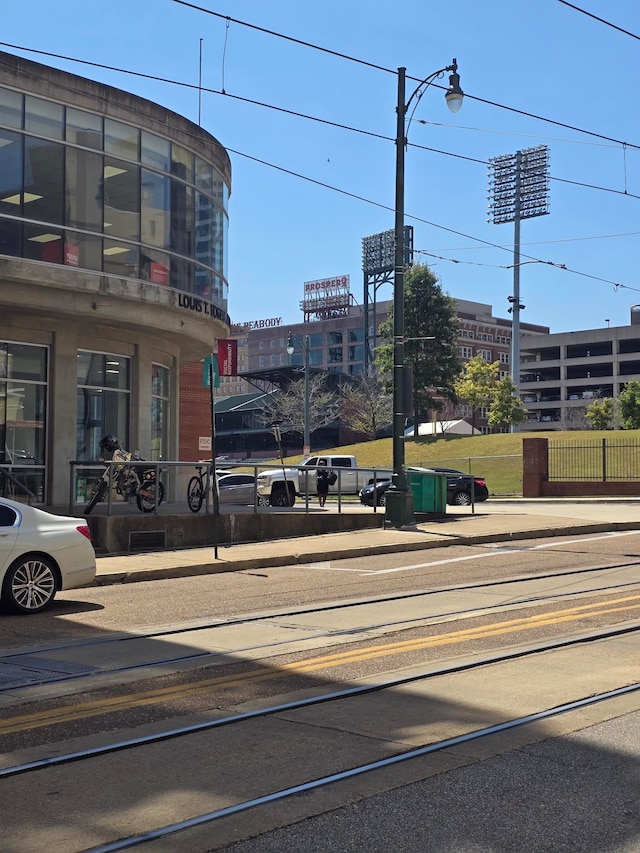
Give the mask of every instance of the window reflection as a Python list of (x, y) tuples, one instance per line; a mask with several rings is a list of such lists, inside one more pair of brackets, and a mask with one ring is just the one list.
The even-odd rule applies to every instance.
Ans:
[(132, 160), (139, 160), (139, 141), (140, 133), (138, 129), (117, 121), (110, 119), (105, 119), (104, 124), (104, 148), (106, 153)]
[(103, 121), (102, 117), (88, 112), (70, 107), (68, 107), (66, 113), (66, 137), (67, 141), (89, 148), (98, 150), (102, 150), (103, 144)]
[(25, 140), (24, 169), (24, 185), (23, 200), (25, 217), (51, 223), (62, 224), (64, 191), (63, 180), (63, 164), (64, 148), (62, 144), (27, 136)]
[(136, 240), (140, 238), (140, 187), (139, 168), (128, 163), (110, 158), (105, 158), (104, 175), (104, 228), (105, 234)]
[(49, 263), (62, 264), (64, 248), (62, 232), (45, 227), (24, 223), (24, 236), (23, 257)]
[(66, 196), (67, 214), (67, 224), (72, 227), (99, 232), (102, 230), (103, 214), (102, 196), (103, 190), (103, 157), (99, 154), (69, 147), (66, 151), (66, 170), (67, 192)]
[(170, 244), (170, 179), (162, 175), (143, 169), (141, 173), (142, 186), (141, 191), (141, 240), (145, 244), (162, 248), (169, 248)]
[(63, 120), (64, 114), (62, 105), (28, 95), (25, 98), (25, 119), (24, 126), (27, 131), (43, 136), (59, 139), (63, 139)]
[(10, 90), (0, 88), (0, 125), (17, 128), (22, 128), (23, 110), (23, 97), (20, 93)]

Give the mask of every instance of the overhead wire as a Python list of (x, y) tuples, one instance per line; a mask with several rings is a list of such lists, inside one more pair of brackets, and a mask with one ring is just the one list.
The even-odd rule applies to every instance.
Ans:
[[(132, 70), (7, 43), (0, 41), (0, 46), (47, 56), (65, 61), (74, 62), (124, 74), (223, 96), (280, 112), (386, 141), (394, 141), (390, 137), (251, 99), (210, 88)], [(394, 75), (397, 71), (326, 48), (216, 12), (183, 0), (171, 0), (178, 4), (223, 19), (228, 23), (232, 22), (316, 50)], [(617, 145), (640, 150), (640, 145), (624, 142), (608, 136), (579, 128), (508, 106), (466, 94), (467, 98), (501, 109), (549, 123)], [(230, 152), (339, 193), (381, 208), (393, 211), (391, 207), (349, 192), (227, 147)], [(499, 245), (421, 218), (407, 213), (407, 217), (444, 231), (457, 235), (492, 248), (508, 250)], [(485, 165), (486, 161), (413, 143), (408, 143), (410, 147)], [(640, 197), (624, 191), (582, 183), (561, 178), (551, 178), (553, 180), (587, 188), (636, 198)], [(581, 275), (611, 284), (615, 287), (631, 287), (572, 270), (576, 275)], [(419, 80), (408, 75), (406, 79)], [(432, 83), (437, 88), (445, 88)], [(544, 261), (531, 258), (536, 262)]]

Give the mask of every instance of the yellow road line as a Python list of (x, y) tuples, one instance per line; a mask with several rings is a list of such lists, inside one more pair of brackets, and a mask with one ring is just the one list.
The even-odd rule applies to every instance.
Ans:
[(640, 600), (638, 595), (616, 599), (608, 602), (582, 605), (558, 611), (489, 624), (425, 638), (419, 638), (329, 654), (290, 663), (273, 668), (266, 664), (259, 668), (235, 675), (222, 675), (192, 684), (184, 684), (152, 690), (132, 696), (119, 696), (28, 714), (11, 717), (0, 721), (0, 734), (8, 734), (138, 707), (192, 697), (208, 692), (213, 688), (223, 689), (248, 684), (255, 684), (279, 679), (291, 674), (302, 675), (324, 669), (387, 656), (510, 634), (529, 629), (575, 621), (584, 617), (617, 613), (636, 608)]

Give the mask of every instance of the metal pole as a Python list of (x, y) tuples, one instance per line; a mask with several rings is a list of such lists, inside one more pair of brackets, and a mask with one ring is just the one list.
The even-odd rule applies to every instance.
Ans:
[(405, 165), (404, 160), (406, 140), (405, 133), (405, 80), (406, 68), (400, 67), (398, 72), (396, 155), (395, 210), (395, 256), (394, 260), (393, 325), (393, 430), (392, 439), (393, 461), (392, 488), (387, 492), (386, 519), (393, 527), (401, 527), (414, 522), (412, 495), (409, 491), (404, 468), (404, 447), (405, 403), (403, 397), (404, 363), (404, 266), (405, 262), (404, 239), (404, 217)]
[[(520, 358), (520, 245), (521, 195), (521, 176), (522, 152), (518, 151), (516, 155), (515, 184), (514, 246), (514, 265), (512, 311), (512, 319), (511, 377), (515, 387), (515, 392), (518, 396), (520, 368), (519, 364)], [(512, 424), (510, 432), (514, 433), (518, 431), (518, 425)]]
[(310, 340), (307, 334), (304, 339), (304, 356), (305, 374), (304, 393), (305, 397), (304, 402), (304, 443), (303, 454), (306, 456), (310, 454), (309, 410), (310, 406), (309, 362), (309, 354)]

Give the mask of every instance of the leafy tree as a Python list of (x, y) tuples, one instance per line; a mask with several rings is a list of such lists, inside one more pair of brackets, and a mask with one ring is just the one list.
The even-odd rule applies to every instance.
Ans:
[(618, 406), (623, 428), (628, 429), (636, 429), (640, 428), (640, 383), (637, 379), (628, 382), (618, 396)]
[(510, 376), (506, 376), (497, 382), (497, 386), (488, 411), (488, 425), (492, 428), (505, 428), (515, 424), (520, 424), (528, 421), (528, 412), (521, 399), (517, 396), (515, 384)]
[(359, 376), (353, 384), (343, 384), (340, 407), (340, 416), (344, 424), (350, 428), (365, 435), (370, 439), (374, 439), (380, 427), (391, 423), (393, 414), (393, 401), (391, 395), (378, 375)]
[[(406, 270), (404, 278), (404, 344), (405, 364), (412, 370), (413, 386), (412, 410), (416, 427), (429, 410), (441, 408), (443, 400), (455, 400), (453, 385), (461, 367), (457, 346), (457, 337), (459, 324), (454, 300), (443, 291), (439, 280), (427, 265), (416, 265)], [(391, 387), (393, 374), (393, 343), (377, 347), (376, 362), (386, 387)], [(379, 331), (382, 338), (393, 342), (393, 303), (391, 303), (387, 320), (380, 324)]]
[(614, 412), (614, 404), (611, 398), (595, 399), (587, 408), (586, 412), (586, 416), (589, 420), (593, 429), (598, 430), (605, 430), (611, 428)]
[[(286, 388), (264, 399), (263, 403), (265, 423), (278, 424), (282, 432), (295, 432), (304, 435), (305, 417), (305, 379), (293, 380)], [(339, 402), (337, 395), (327, 389), (324, 376), (318, 374), (309, 376), (309, 430), (310, 438), (314, 431), (332, 422), (338, 416)]]
[(476, 355), (465, 363), (462, 374), (455, 382), (454, 389), (458, 397), (466, 401), (472, 408), (472, 426), (475, 427), (475, 413), (478, 408), (489, 406), (498, 389), (500, 364), (496, 361), (489, 363), (480, 355)]

